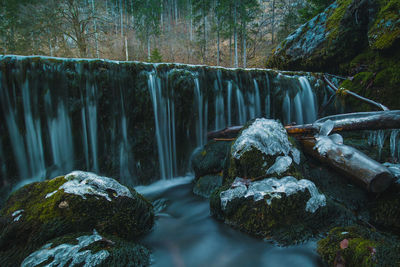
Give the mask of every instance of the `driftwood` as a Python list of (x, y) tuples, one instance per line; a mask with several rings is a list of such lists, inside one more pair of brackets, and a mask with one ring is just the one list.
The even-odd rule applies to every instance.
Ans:
[[(329, 148), (325, 154), (321, 154), (316, 148), (317, 140), (308, 138), (301, 141), (305, 152), (317, 159), (327, 164), (339, 172), (343, 173), (346, 176), (352, 178), (353, 181), (368, 191), (375, 193), (380, 193), (387, 189), (393, 181), (393, 176), (387, 168), (356, 149), (349, 146), (332, 142), (329, 146)], [(322, 137), (326, 139), (330, 137)]]
[(323, 77), (325, 82), (327, 83), (329, 87), (330, 87), (336, 92), (340, 91), (342, 90), (345, 95), (348, 95), (356, 99), (375, 107), (376, 108), (381, 109), (384, 111), (390, 110), (385, 106), (383, 105), (382, 104), (367, 98), (361, 96), (349, 90), (345, 89), (339, 89), (324, 75)]
[[(289, 135), (296, 137), (301, 136), (311, 136), (319, 132), (320, 128), (325, 121), (330, 120), (335, 124), (332, 132), (352, 131), (369, 130), (400, 129), (400, 110), (395, 110), (393, 111), (360, 112), (336, 115), (325, 117), (318, 120), (312, 124), (298, 125), (291, 126), (293, 125), (284, 126)], [(209, 132), (207, 136), (210, 139), (219, 139), (228, 138), (230, 139), (234, 137), (239, 133), (243, 126), (233, 126), (217, 131)]]

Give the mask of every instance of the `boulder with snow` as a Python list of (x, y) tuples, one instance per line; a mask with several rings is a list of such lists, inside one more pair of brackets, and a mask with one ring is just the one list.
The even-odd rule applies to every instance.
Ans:
[(19, 264), (27, 254), (37, 249), (51, 239), (72, 233), (91, 232), (95, 229), (101, 234), (111, 235), (128, 240), (133, 241), (150, 230), (154, 223), (154, 214), (152, 205), (134, 190), (122, 185), (112, 178), (99, 176), (93, 173), (79, 171), (75, 171), (69, 174), (46, 181), (27, 185), (12, 194), (0, 212), (0, 265), (11, 262)]

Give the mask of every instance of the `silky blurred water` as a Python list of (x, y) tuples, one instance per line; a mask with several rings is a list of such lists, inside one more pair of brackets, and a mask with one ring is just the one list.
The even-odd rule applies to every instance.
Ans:
[(324, 266), (316, 253), (316, 242), (311, 242), (289, 247), (281, 247), (271, 242), (255, 239), (214, 219), (210, 214), (208, 201), (196, 196), (192, 193), (191, 176), (169, 180), (163, 180), (149, 186), (142, 186), (135, 188), (138, 192), (154, 202), (157, 212), (156, 224), (152, 232), (142, 239), (142, 243), (153, 250), (152, 260), (153, 266), (174, 266), (178, 267), (191, 266), (219, 266), (251, 266), (286, 267), (299, 266), (303, 267)]

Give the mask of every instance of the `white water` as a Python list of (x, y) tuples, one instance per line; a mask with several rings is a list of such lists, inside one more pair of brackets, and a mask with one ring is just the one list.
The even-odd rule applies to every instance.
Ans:
[(155, 72), (150, 72), (148, 75), (148, 88), (149, 88), (152, 101), (155, 120), (156, 134), (159, 161), (160, 167), (161, 179), (167, 179), (172, 178), (176, 171), (174, 167), (174, 159), (176, 159), (176, 150), (175, 127), (174, 105), (173, 101), (168, 98), (165, 98), (162, 94), (162, 88), (160, 79)]

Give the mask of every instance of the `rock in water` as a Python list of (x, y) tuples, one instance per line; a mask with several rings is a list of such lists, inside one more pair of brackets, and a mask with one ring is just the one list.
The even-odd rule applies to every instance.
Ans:
[(1, 211), (0, 230), (0, 265), (5, 266), (11, 262), (17, 265), (30, 253), (44, 245), (47, 241), (66, 234), (82, 232), (90, 232), (96, 229), (101, 235), (106, 234), (129, 240), (135, 240), (140, 236), (146, 233), (154, 226), (154, 213), (152, 205), (134, 190), (120, 184), (112, 178), (102, 177), (92, 173), (76, 171), (69, 174), (46, 181), (27, 185), (12, 194)]
[(300, 164), (300, 152), (289, 140), (289, 138), (282, 124), (278, 121), (265, 119), (257, 119), (252, 123), (244, 128), (233, 144), (231, 149), (230, 160), (229, 175), (232, 180), (236, 177), (250, 178), (254, 178), (266, 176), (275, 177), (282, 177), (295, 174), (299, 175), (296, 169), (296, 165)]
[(226, 164), (227, 158), (229, 158), (229, 153), (231, 142), (227, 141), (211, 141), (204, 146), (198, 149), (193, 153), (191, 160), (192, 167), (195, 173), (193, 192), (197, 195), (201, 196), (205, 198), (209, 198), (211, 194), (214, 190), (218, 188), (222, 185), (223, 179), (222, 175)]
[(339, 217), (334, 218), (340, 210), (321, 193), (312, 181), (303, 179), (299, 166), (301, 165), (301, 153), (290, 140), (285, 130), (279, 121), (265, 119), (257, 119), (244, 128), (232, 145), (230, 157), (229, 176), (226, 183), (212, 194), (210, 202), (212, 214), (226, 223), (243, 231), (262, 238), (272, 238), (284, 244), (289, 244), (305, 240), (316, 233), (321, 232)]
[(222, 186), (223, 178), (221, 175), (207, 175), (199, 178), (195, 183), (193, 190), (194, 193), (205, 198), (209, 198), (214, 191), (218, 188)]

